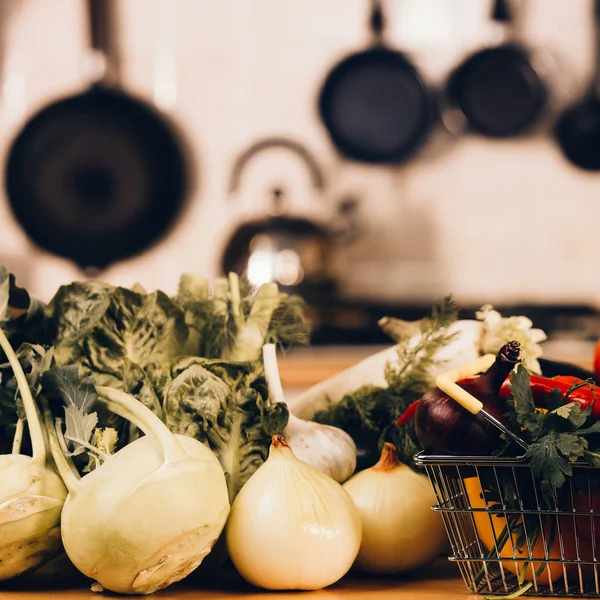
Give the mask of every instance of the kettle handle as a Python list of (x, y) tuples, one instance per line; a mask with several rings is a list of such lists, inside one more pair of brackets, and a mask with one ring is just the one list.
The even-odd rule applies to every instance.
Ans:
[(322, 191), (325, 186), (325, 180), (323, 172), (313, 154), (302, 144), (294, 140), (282, 137), (274, 137), (260, 140), (256, 142), (243, 151), (236, 160), (232, 169), (228, 186), (228, 193), (230, 198), (234, 195), (240, 184), (242, 174), (249, 161), (258, 153), (271, 148), (281, 148), (289, 150), (301, 158), (308, 168), (311, 178), (313, 187)]

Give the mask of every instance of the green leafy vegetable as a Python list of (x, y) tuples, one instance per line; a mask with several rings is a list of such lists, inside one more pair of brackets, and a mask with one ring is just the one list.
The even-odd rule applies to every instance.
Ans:
[(64, 437), (71, 445), (71, 456), (76, 456), (86, 451), (95, 428), (98, 422), (97, 412), (90, 412), (97, 400), (97, 394), (91, 377), (81, 379), (79, 366), (70, 365), (65, 367), (55, 367), (45, 372), (42, 377), (42, 384), (44, 391), (49, 398), (57, 398), (64, 404), (65, 422), (66, 428)]
[[(92, 371), (111, 374), (120, 378), (130, 362), (144, 368), (151, 364), (164, 362), (180, 354), (188, 337), (183, 311), (162, 292), (156, 292), (145, 296), (121, 287), (109, 288), (103, 287), (104, 293), (93, 295), (92, 291), (96, 290), (96, 284), (80, 283), (72, 284), (60, 293), (61, 303), (53, 300), (48, 307), (47, 315), (54, 323), (58, 333), (55, 348), (55, 357), (59, 365), (79, 363)], [(88, 315), (80, 315), (79, 297), (84, 307), (92, 295), (95, 299)]]
[(185, 357), (173, 362), (161, 382), (161, 394), (167, 425), (172, 432), (188, 435), (208, 444), (218, 457), (226, 474), (230, 498), (234, 497), (253, 472), (266, 460), (271, 436), (275, 433), (282, 433), (289, 416), (286, 405), (280, 403), (272, 404), (267, 402), (267, 392), (262, 377), (257, 378), (251, 363), (229, 363), (225, 361)]

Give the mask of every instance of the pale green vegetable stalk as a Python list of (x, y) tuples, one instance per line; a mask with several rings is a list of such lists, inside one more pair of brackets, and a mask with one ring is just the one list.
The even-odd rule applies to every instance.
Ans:
[[(274, 312), (280, 304), (281, 297), (277, 284), (273, 283), (262, 284), (253, 299), (249, 315), (245, 320), (239, 304), (239, 282), (236, 275), (233, 279), (230, 275), (230, 284), (232, 303), (237, 327), (237, 331), (230, 357), (231, 360), (241, 362), (251, 362), (259, 360), (271, 320)], [(238, 304), (236, 311), (236, 297)]]
[(4, 332), (0, 328), (0, 346), (6, 355), (16, 378), (29, 428), (32, 447), (32, 457), (17, 453), (20, 448), (22, 433), (22, 423), (18, 425), (13, 445), (14, 453), (0, 456), (0, 581), (13, 578), (38, 568), (60, 553), (62, 547), (59, 528), (61, 511), (67, 491), (60, 477), (49, 467), (44, 435), (37, 410), (23, 370)]
[(12, 454), (19, 454), (21, 449), (22, 440), (24, 432), (24, 421), (20, 418), (16, 422), (15, 435), (13, 441), (12, 450)]
[(146, 594), (154, 592), (182, 579), (197, 567), (211, 550), (222, 530), (229, 512), (229, 504), (225, 477), (217, 458), (206, 446), (190, 437), (172, 434), (156, 415), (126, 392), (98, 386), (99, 401), (113, 412), (131, 421), (147, 434), (106, 458), (105, 462), (89, 474), (79, 479), (73, 473), (60, 447), (56, 432), (49, 422), (51, 418), (49, 411), (45, 411), (52, 453), (69, 491), (62, 515), (62, 536), (66, 552), (72, 562), (82, 573), (98, 582), (102, 587), (117, 593)]

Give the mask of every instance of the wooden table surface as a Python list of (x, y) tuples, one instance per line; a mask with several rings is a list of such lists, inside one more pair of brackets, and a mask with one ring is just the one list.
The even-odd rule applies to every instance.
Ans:
[[(248, 585), (236, 576), (224, 583), (199, 581), (176, 584), (152, 596), (157, 600), (277, 600), (306, 598), (306, 600), (335, 600), (339, 599), (356, 600), (482, 600), (482, 596), (470, 593), (466, 588), (455, 564), (451, 563), (444, 558), (440, 559), (411, 577), (394, 577), (384, 578), (349, 575), (336, 584), (323, 590), (311, 592), (275, 592), (259, 590)], [(93, 594), (87, 585), (65, 587), (56, 582), (53, 586), (41, 587), (30, 586), (11, 589), (0, 589), (0, 600), (101, 600), (103, 596), (109, 598), (125, 597), (112, 594)], [(558, 600), (558, 596), (553, 596), (553, 600)]]
[[(382, 578), (360, 577), (349, 575), (336, 584), (323, 590), (302, 593), (296, 592), (274, 592), (259, 590), (236, 578), (224, 584), (213, 582), (203, 583), (199, 581), (193, 583), (183, 582), (160, 592), (155, 596), (156, 600), (192, 599), (203, 600), (239, 600), (243, 599), (256, 600), (275, 600), (305, 597), (309, 600), (331, 599), (378, 600), (473, 600), (482, 598), (467, 591), (456, 566), (445, 559), (441, 559), (428, 568), (411, 577), (401, 578)], [(45, 589), (32, 587), (7, 590), (0, 590), (0, 600), (41, 600), (53, 598), (68, 600), (100, 599), (102, 597), (81, 586), (69, 588), (56, 585)]]

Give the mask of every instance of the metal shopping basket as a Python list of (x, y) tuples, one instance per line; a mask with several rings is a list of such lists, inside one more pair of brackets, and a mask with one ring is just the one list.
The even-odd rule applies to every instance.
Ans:
[(452, 548), (450, 560), (456, 562), (469, 590), (482, 594), (509, 594), (526, 588), (525, 594), (588, 597), (600, 596), (600, 469), (584, 465), (573, 466), (573, 474), (559, 490), (543, 488), (526, 459), (518, 458), (435, 456), (422, 453), (416, 457), (417, 464), (424, 467), (433, 487), (437, 502), (434, 508), (442, 516)]

